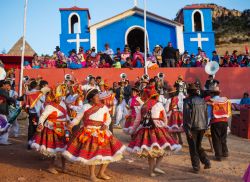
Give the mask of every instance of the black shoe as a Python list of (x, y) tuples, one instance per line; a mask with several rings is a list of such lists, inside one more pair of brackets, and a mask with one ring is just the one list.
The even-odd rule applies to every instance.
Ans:
[(200, 168), (194, 167), (193, 168), (193, 173), (198, 174), (200, 172)]
[(215, 161), (221, 162), (221, 160), (222, 162), (221, 157), (215, 157)]
[(228, 155), (230, 154), (227, 153), (223, 154), (224, 159), (225, 158), (228, 158), (230, 156)]
[(204, 165), (204, 169), (210, 169), (211, 167), (211, 163), (209, 162)]

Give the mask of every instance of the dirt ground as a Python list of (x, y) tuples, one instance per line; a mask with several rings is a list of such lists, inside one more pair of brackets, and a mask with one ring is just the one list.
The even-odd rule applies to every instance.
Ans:
[[(229, 159), (221, 162), (217, 162), (213, 160), (213, 154), (208, 152), (209, 157), (211, 158), (212, 168), (208, 170), (201, 170), (200, 174), (196, 174), (192, 173), (191, 164), (185, 137), (183, 135), (184, 141), (184, 146), (182, 151), (175, 155), (171, 154), (165, 157), (162, 163), (162, 169), (166, 171), (166, 174), (152, 178), (148, 176), (148, 168), (146, 159), (140, 159), (132, 156), (128, 153), (125, 153), (124, 159), (121, 161), (110, 165), (107, 173), (113, 177), (111, 182), (153, 182), (157, 181), (164, 182), (178, 182), (182, 181), (189, 182), (228, 182), (226, 181), (240, 182), (243, 175), (250, 161), (250, 141), (229, 135), (228, 140), (230, 155)], [(52, 182), (56, 181), (61, 182), (78, 182), (88, 181), (88, 171), (86, 167), (78, 164), (67, 163), (66, 170), (66, 174), (60, 173), (57, 175), (53, 175), (47, 172), (46, 169), (49, 163), (48, 159), (44, 158), (36, 152), (26, 150), (27, 121), (23, 120), (18, 122), (21, 124), (21, 134), (19, 138), (11, 138), (10, 140), (13, 144), (9, 146), (0, 146), (0, 182), (14, 182), (18, 181), (31, 182)], [(129, 137), (123, 134), (121, 130), (115, 130), (115, 135), (126, 144), (129, 142)], [(204, 149), (209, 149), (209, 141), (205, 138), (203, 142)], [(58, 167), (61, 165), (58, 162)]]

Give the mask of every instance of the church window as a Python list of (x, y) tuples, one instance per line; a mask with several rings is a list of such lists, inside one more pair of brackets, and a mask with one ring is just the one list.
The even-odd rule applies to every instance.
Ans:
[(72, 14), (69, 18), (69, 33), (72, 34), (81, 33), (80, 30), (80, 19), (79, 15), (74, 13), (75, 14)]
[(192, 27), (193, 32), (199, 32), (204, 31), (204, 19), (202, 11), (198, 10), (196, 10), (193, 12), (192, 19), (192, 23), (193, 29)]

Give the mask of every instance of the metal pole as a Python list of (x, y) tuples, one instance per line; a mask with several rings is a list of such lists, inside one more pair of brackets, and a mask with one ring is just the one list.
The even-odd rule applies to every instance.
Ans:
[(147, 16), (146, 18), (147, 14), (147, 4), (146, 0), (144, 0), (144, 55), (145, 63), (144, 70), (144, 74), (148, 74), (147, 65), (148, 67), (147, 58)]
[(26, 24), (27, 10), (28, 0), (25, 0), (24, 12), (24, 16), (23, 31), (23, 38), (22, 49), (21, 64), (20, 76), (19, 83), (19, 96), (22, 96), (23, 82), (23, 75), (24, 61), (25, 47), (26, 39), (25, 35), (26, 37)]
[(134, 0), (134, 7), (137, 7), (138, 5), (138, 0)]

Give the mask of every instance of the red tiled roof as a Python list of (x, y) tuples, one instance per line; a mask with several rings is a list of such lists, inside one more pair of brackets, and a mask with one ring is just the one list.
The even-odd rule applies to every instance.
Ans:
[(194, 4), (192, 5), (188, 5), (183, 8), (184, 9), (213, 9), (213, 6), (201, 4)]
[(76, 6), (69, 8), (61, 8), (58, 10), (63, 11), (87, 11), (88, 13), (89, 20), (90, 18), (91, 20), (89, 9), (87, 8), (80, 8)]

